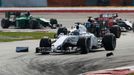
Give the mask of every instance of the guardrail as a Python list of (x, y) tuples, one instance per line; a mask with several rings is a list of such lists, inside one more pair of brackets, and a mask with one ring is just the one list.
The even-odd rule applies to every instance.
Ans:
[(0, 12), (13, 11), (23, 11), (38, 12), (86, 12), (90, 13), (95, 12), (122, 12), (120, 13), (124, 12), (127, 13), (134, 12), (134, 7), (33, 7), (35, 8), (31, 7), (26, 8), (24, 7), (14, 7), (16, 8), (12, 7), (8, 7), (10, 8), (4, 7), (2, 8), (0, 8)]

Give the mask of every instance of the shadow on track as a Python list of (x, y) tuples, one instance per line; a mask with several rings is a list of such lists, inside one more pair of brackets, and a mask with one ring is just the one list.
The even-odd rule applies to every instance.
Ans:
[[(61, 55), (87, 55), (85, 54), (81, 54), (78, 52), (67, 52), (63, 53), (56, 53), (44, 54), (36, 54), (40, 56), (43, 55), (50, 55), (54, 56)], [(88, 53), (88, 54), (93, 53), (105, 51), (106, 50), (93, 50)]]

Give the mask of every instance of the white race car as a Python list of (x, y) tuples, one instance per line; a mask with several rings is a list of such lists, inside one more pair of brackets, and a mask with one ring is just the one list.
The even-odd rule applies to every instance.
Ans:
[(116, 23), (120, 26), (122, 32), (126, 32), (132, 30), (133, 26), (133, 22), (132, 24), (130, 21), (124, 20), (126, 21), (120, 21)]
[(36, 53), (49, 54), (51, 52), (61, 53), (72, 52), (78, 52), (82, 54), (87, 54), (89, 52), (94, 50), (98, 48), (104, 47), (105, 49), (110, 51), (115, 49), (116, 45), (116, 38), (114, 34), (112, 33), (107, 33), (102, 37), (97, 37), (92, 33), (87, 32), (87, 30), (84, 25), (79, 25), (79, 29), (76, 28), (76, 26), (73, 30), (72, 29), (68, 35), (59, 35), (59, 37), (52, 43), (51, 39), (47, 38), (42, 38), (40, 41), (40, 46), (36, 48)]

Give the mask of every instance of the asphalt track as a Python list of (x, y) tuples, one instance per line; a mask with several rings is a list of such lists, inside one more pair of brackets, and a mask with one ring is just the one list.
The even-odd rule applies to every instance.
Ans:
[[(67, 13), (63, 12), (59, 13), (55, 13), (49, 12), (51, 13), (44, 13), (41, 12), (37, 13), (32, 13), (30, 14), (34, 17), (45, 18), (46, 20), (50, 20), (52, 18), (56, 18), (57, 19), (59, 24), (61, 24), (65, 27), (69, 28), (69, 29), (73, 26), (74, 26), (76, 22), (81, 22), (82, 23), (87, 21), (88, 17), (93, 16), (94, 17), (98, 17), (100, 13), (99, 14), (97, 13), (86, 13), (88, 12), (84, 13)], [(126, 13), (128, 14), (124, 13), (119, 13), (119, 17), (121, 17), (124, 21), (126, 19), (132, 22), (134, 22), (134, 14), (132, 13)], [(24, 31), (25, 32), (26, 31), (30, 31), (28, 32), (33, 31), (44, 31), (42, 30), (49, 31), (54, 31), (56, 30), (52, 30), (48, 28), (43, 29), (39, 30), (38, 29), (36, 30), (24, 29), (26, 30), (22, 29), (13, 29), (12, 27), (9, 29), (4, 29), (4, 31), (11, 31), (9, 30), (16, 32), (14, 31), (18, 32), (21, 31), (19, 32)], [(0, 13), (0, 21), (3, 17), (4, 18), (5, 13), (4, 15), (4, 13)], [(3, 31), (3, 30), (0, 26), (0, 30)]]
[[(93, 52), (83, 55), (77, 53), (69, 54), (62, 54), (52, 53), (49, 55), (45, 55), (35, 54), (35, 49), (39, 44), (39, 40), (35, 40), (23, 41), (14, 42), (0, 43), (0, 75), (76, 75), (85, 72), (89, 71), (93, 71), (102, 69), (117, 68), (115, 67), (129, 66), (134, 65), (134, 41), (133, 36), (134, 38), (134, 33), (130, 31), (131, 32), (123, 33), (120, 39), (117, 39), (117, 46), (115, 50), (114, 52), (113, 50), (114, 55), (110, 57), (106, 57), (106, 54), (110, 52), (108, 51), (106, 51), (102, 48)], [(43, 17), (47, 19), (53, 18), (57, 18), (59, 22), (68, 28), (69, 28), (74, 25), (74, 22), (84, 22), (86, 21), (88, 17), (86, 16), (92, 16), (94, 17), (99, 15), (96, 13), (32, 13), (33, 16), (42, 17)], [(16, 53), (15, 50), (16, 46), (25, 46), (29, 47), (29, 52), (27, 53)], [(120, 16), (124, 19), (129, 19), (127, 20), (133, 21), (134, 15), (133, 13), (122, 13), (118, 15)], [(0, 16), (1, 18), (4, 16), (1, 12)], [(11, 31), (14, 29), (10, 29)]]

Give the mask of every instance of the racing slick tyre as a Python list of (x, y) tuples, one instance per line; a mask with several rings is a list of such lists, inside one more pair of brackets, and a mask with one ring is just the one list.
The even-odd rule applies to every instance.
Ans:
[(114, 34), (112, 33), (108, 33), (110, 34), (106, 34), (103, 38), (102, 41), (103, 47), (104, 45), (105, 50), (110, 51), (114, 50), (116, 46), (116, 38)]
[(68, 31), (66, 27), (62, 27), (64, 28), (59, 28), (57, 32), (57, 36), (62, 33), (65, 35), (67, 35)]
[(58, 27), (57, 24), (58, 26), (58, 21), (55, 19), (51, 18), (50, 21), (51, 27), (52, 29), (56, 29)]
[(58, 24), (58, 21), (55, 19), (51, 18), (50, 20), (50, 24), (53, 25), (54, 24)]
[(121, 34), (121, 30), (119, 26), (117, 25), (113, 25), (115, 26), (112, 26), (110, 30), (111, 32), (111, 33), (115, 34), (116, 38), (120, 38)]
[(80, 49), (80, 54), (87, 54), (90, 50), (90, 38), (88, 37), (80, 37), (77, 43), (77, 45)]
[(1, 22), (1, 27), (4, 28), (8, 28), (10, 25), (10, 21), (7, 19), (2, 19)]
[(31, 29), (35, 29), (39, 28), (39, 24), (37, 20), (33, 20), (33, 19), (29, 21), (29, 28)]
[[(47, 38), (43, 38), (40, 40), (40, 44), (39, 47), (51, 47), (51, 39)], [(42, 54), (49, 54), (49, 52), (42, 52)]]

